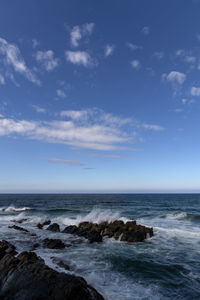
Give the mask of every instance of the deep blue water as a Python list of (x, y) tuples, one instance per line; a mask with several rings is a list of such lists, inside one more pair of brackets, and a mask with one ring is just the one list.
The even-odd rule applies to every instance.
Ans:
[[(16, 245), (18, 250), (25, 249), (29, 250), (36, 241), (48, 236), (62, 239), (69, 242), (77, 238), (66, 234), (38, 230), (35, 224), (49, 218), (60, 224), (62, 228), (70, 224), (77, 224), (84, 220), (99, 222), (106, 220), (124, 219), (122, 220), (136, 219), (137, 223), (154, 227), (154, 237), (138, 244), (129, 244), (105, 238), (104, 242), (100, 244), (96, 243), (91, 245), (85, 242), (73, 246), (64, 250), (52, 250), (39, 248), (36, 252), (45, 259), (46, 263), (55, 269), (62, 270), (52, 263), (51, 257), (56, 256), (61, 258), (71, 266), (71, 271), (78, 275), (82, 276), (109, 300), (156, 299), (200, 299), (200, 194), (124, 194), (94, 195), (90, 194), (64, 195), (1, 195), (0, 196), (0, 239), (7, 239)], [(26, 228), (40, 236), (31, 238), (23, 233), (8, 228), (13, 219), (21, 218), (29, 218), (22, 226)]]

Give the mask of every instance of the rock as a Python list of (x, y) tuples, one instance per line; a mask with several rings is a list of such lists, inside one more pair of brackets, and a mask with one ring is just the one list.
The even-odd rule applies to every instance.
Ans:
[(110, 223), (106, 222), (103, 222), (99, 224), (88, 222), (81, 222), (78, 227), (74, 225), (68, 226), (61, 232), (68, 233), (77, 235), (88, 239), (90, 243), (97, 242), (102, 242), (102, 237), (106, 236), (110, 238), (114, 237), (117, 241), (120, 238), (121, 241), (134, 242), (138, 242), (142, 241), (148, 237), (153, 236), (153, 229), (148, 227), (136, 224), (136, 221), (129, 221), (125, 223), (121, 220), (116, 220)]
[(40, 245), (39, 243), (34, 243), (36, 244), (32, 244), (34, 245), (32, 246), (30, 251), (33, 251), (37, 249)]
[(58, 259), (59, 258), (51, 257), (53, 263), (57, 264), (58, 266), (68, 271), (69, 269), (70, 271), (70, 266), (64, 262)]
[(15, 225), (11, 225), (13, 226), (8, 226), (9, 228), (13, 228), (13, 229), (17, 230), (28, 233), (30, 232), (26, 229), (22, 227)]
[(1, 259), (7, 254), (15, 255), (17, 254), (16, 249), (16, 247), (12, 245), (12, 244), (4, 240), (0, 241), (0, 259)]
[(78, 227), (74, 225), (69, 225), (71, 226), (67, 226), (62, 232), (62, 233), (77, 234), (78, 232)]
[(21, 224), (22, 223), (27, 221), (29, 219), (26, 218), (24, 218), (22, 219), (16, 220), (14, 219), (10, 221)]
[(43, 259), (39, 258), (34, 252), (23, 252), (16, 257), (7, 253), (0, 261), (0, 299), (9, 300), (47, 300), (103, 300), (103, 298), (93, 287), (89, 286), (83, 278), (64, 273), (60, 273), (46, 266)]
[(46, 220), (48, 221), (45, 221), (41, 224), (42, 223), (38, 223), (36, 226), (39, 228), (37, 229), (42, 229), (44, 226), (52, 224), (51, 223), (51, 221), (50, 220)]
[(43, 247), (51, 249), (61, 249), (65, 248), (65, 244), (59, 239), (51, 239), (47, 238), (43, 240)]
[(51, 231), (56, 232), (60, 232), (60, 228), (58, 224), (56, 223), (52, 223), (54, 224), (49, 225), (47, 229), (45, 229)]

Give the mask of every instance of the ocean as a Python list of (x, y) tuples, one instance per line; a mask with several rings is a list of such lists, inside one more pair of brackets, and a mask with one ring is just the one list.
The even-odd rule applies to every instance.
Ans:
[[(53, 250), (40, 247), (34, 251), (44, 259), (47, 264), (56, 270), (64, 272), (70, 272), (83, 277), (108, 300), (159, 299), (200, 299), (200, 194), (194, 194), (26, 194), (0, 194), (0, 240), (5, 239), (14, 244), (18, 251), (30, 250), (35, 243), (47, 237), (61, 239), (66, 242), (75, 241), (72, 247), (61, 250)], [(154, 236), (140, 243), (132, 243), (120, 242), (105, 237), (103, 243), (90, 244), (86, 241), (79, 244), (80, 237), (76, 237), (69, 234), (51, 232), (37, 229), (36, 224), (48, 219), (57, 223), (64, 229), (66, 225), (78, 224), (82, 221), (89, 221), (98, 223), (102, 221), (112, 221), (118, 219), (126, 221), (131, 220), (136, 220), (138, 224), (154, 227)], [(27, 229), (32, 233), (36, 233), (37, 237), (28, 235), (7, 227), (13, 224), (12, 219), (18, 220), (23, 218), (28, 218), (23, 224), (19, 225)], [(58, 257), (71, 266), (69, 271), (65, 271), (53, 263), (51, 257)]]

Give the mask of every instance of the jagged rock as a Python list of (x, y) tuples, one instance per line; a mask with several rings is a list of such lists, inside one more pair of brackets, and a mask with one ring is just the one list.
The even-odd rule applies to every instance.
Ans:
[(81, 222), (78, 226), (72, 225), (65, 228), (62, 232), (69, 233), (84, 237), (84, 238), (88, 239), (90, 243), (97, 242), (102, 242), (102, 237), (106, 236), (110, 238), (114, 237), (116, 240), (120, 239), (121, 241), (134, 242), (138, 242), (142, 241), (148, 237), (153, 236), (153, 229), (148, 227), (136, 224), (136, 221), (129, 221), (125, 223), (121, 220), (116, 220), (110, 223), (106, 222), (103, 222), (99, 224), (88, 222)]
[(69, 269), (70, 271), (70, 266), (61, 260), (55, 257), (51, 257), (53, 263), (57, 264), (58, 266), (68, 271)]
[(46, 220), (48, 221), (44, 221), (41, 225), (41, 223), (38, 223), (36, 226), (39, 228), (37, 229), (42, 229), (43, 227), (51, 224), (51, 221), (50, 220)]
[(54, 224), (49, 225), (47, 229), (45, 229), (51, 231), (56, 232), (60, 232), (60, 228), (58, 224), (56, 223), (52, 223)]
[(7, 300), (45, 300), (103, 300), (103, 298), (93, 287), (89, 286), (83, 278), (68, 274), (58, 272), (45, 265), (44, 260), (40, 258), (33, 252), (23, 252), (16, 257), (7, 253), (0, 261), (0, 299)]
[(43, 247), (53, 249), (61, 249), (65, 248), (65, 244), (59, 239), (51, 239), (47, 238), (43, 240)]
[(13, 222), (21, 224), (22, 223), (27, 221), (29, 219), (26, 218), (22, 218), (24, 219), (15, 220), (17, 219), (10, 220)]
[(28, 233), (30, 232), (26, 229), (22, 227), (15, 225), (11, 225), (13, 226), (7, 226), (10, 228), (24, 232)]
[(0, 242), (0, 259), (2, 259), (6, 254), (10, 254), (15, 255), (17, 254), (16, 249), (17, 248), (10, 243), (4, 240), (3, 240), (1, 241)]

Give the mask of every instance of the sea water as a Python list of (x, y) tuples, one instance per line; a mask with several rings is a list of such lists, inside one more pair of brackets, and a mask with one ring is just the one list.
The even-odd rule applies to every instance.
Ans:
[[(14, 244), (18, 251), (30, 250), (35, 242), (41, 242), (45, 237), (62, 239), (66, 243), (72, 242), (72, 246), (63, 250), (53, 250), (40, 247), (34, 251), (44, 259), (49, 266), (59, 271), (72, 273), (83, 277), (93, 286), (108, 300), (159, 299), (200, 299), (200, 195), (196, 194), (100, 194), (46, 195), (24, 195), (9, 195), (1, 194), (0, 199), (0, 240), (5, 239)], [(86, 241), (79, 243), (80, 238), (69, 234), (57, 233), (37, 229), (36, 224), (48, 219), (57, 223), (64, 229), (66, 225), (77, 224), (83, 221), (87, 221), (99, 223), (103, 221), (112, 221), (119, 219), (124, 221), (135, 220), (140, 224), (154, 227), (154, 236), (141, 243), (130, 243), (116, 241), (112, 239), (104, 238), (103, 243), (96, 243), (90, 244)], [(36, 237), (15, 230), (7, 227), (14, 224), (12, 220), (18, 220), (23, 218), (28, 218), (21, 226), (27, 229), (32, 233), (36, 233)], [(67, 263), (70, 267), (70, 271), (65, 271), (52, 262), (52, 257), (56, 257)]]

